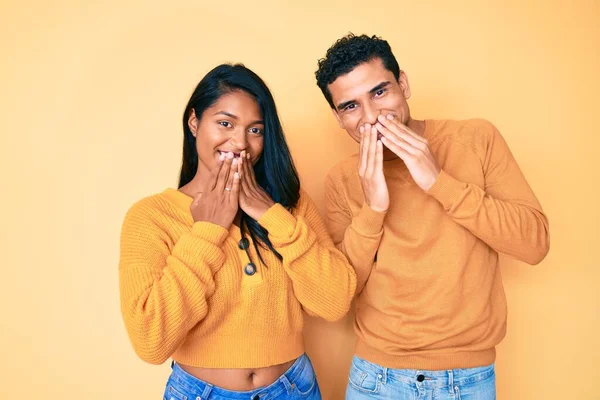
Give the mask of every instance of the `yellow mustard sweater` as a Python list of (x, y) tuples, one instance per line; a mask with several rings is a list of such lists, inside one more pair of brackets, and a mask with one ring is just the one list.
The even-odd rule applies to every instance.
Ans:
[(357, 170), (358, 158), (354, 156), (333, 168), (326, 181), (325, 191), (328, 223), (334, 242), (347, 255), (357, 272), (357, 291), (355, 329), (358, 335), (356, 355), (389, 368), (440, 370), (484, 366), (494, 362), (496, 346), (505, 335), (507, 311), (506, 300), (498, 264), (498, 251), (532, 264), (540, 262), (549, 250), (549, 230), (547, 218), (500, 133), (492, 124), (484, 120), (442, 121), (427, 120), (424, 134), (442, 170), (436, 183), (426, 193), (417, 186), (401, 159), (384, 162), (384, 171), (390, 195), (390, 206), (387, 213), (374, 212), (365, 202)]
[(303, 192), (292, 214), (282, 206), (276, 203), (258, 221), (268, 232), (272, 244), (283, 257), (282, 263), (271, 251), (260, 249), (266, 266), (261, 263), (251, 240), (249, 249), (251, 260), (258, 268), (254, 275), (244, 274), (244, 266), (250, 262), (245, 251), (238, 246), (241, 236), (239, 227), (232, 225), (229, 230), (208, 222), (194, 222), (189, 209), (192, 198), (174, 189), (168, 189), (162, 193), (141, 200), (128, 211), (122, 228), (119, 272), (122, 315), (134, 349), (141, 358), (150, 363), (159, 364), (171, 357), (182, 364), (210, 368), (257, 368), (284, 363), (303, 354), (303, 310), (309, 314), (336, 321), (348, 312), (356, 284), (356, 275), (343, 254), (336, 249), (312, 200)]

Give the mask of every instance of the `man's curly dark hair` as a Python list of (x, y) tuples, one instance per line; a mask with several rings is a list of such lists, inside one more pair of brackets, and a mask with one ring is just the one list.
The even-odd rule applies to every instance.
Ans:
[(359, 36), (350, 33), (335, 42), (327, 51), (326, 56), (318, 61), (318, 69), (315, 73), (317, 84), (331, 107), (335, 109), (331, 95), (328, 89), (328, 85), (334, 82), (337, 78), (350, 72), (359, 65), (370, 61), (377, 58), (381, 59), (383, 64), (386, 69), (393, 73), (398, 82), (400, 74), (400, 68), (388, 42), (374, 35), (370, 37), (364, 34)]

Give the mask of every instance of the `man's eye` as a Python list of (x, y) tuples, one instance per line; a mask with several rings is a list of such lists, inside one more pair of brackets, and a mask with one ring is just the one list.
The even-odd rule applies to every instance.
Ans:
[(346, 106), (344, 110), (351, 110), (356, 108), (356, 104), (348, 104), (350, 105)]
[(376, 96), (381, 96), (384, 92), (385, 94), (385, 89), (381, 89), (375, 92)]

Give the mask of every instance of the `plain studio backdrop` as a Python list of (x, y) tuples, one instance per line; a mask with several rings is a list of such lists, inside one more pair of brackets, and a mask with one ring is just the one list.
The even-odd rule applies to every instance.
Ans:
[[(508, 334), (497, 350), (498, 399), (595, 399), (600, 378), (598, 339), (600, 335), (598, 238), (599, 130), (597, 96), (600, 91), (600, 5), (598, 1), (314, 1), (137, 1), (4, 0), (0, 5), (0, 161), (2, 166), (0, 332), (0, 397), (8, 399), (160, 399), (170, 370), (168, 363), (154, 367), (137, 358), (129, 342), (119, 311), (118, 266), (120, 228), (125, 212), (138, 199), (176, 186), (182, 146), (181, 115), (193, 88), (206, 72), (221, 62), (243, 62), (265, 79), (274, 94), (302, 183), (323, 211), (323, 179), (331, 166), (357, 150), (357, 145), (339, 128), (314, 80), (317, 61), (334, 41), (348, 32), (378, 34), (389, 41), (412, 86), (411, 111), (416, 118), (488, 118), (500, 129), (548, 215), (551, 228), (551, 249), (547, 258), (535, 268), (502, 256), (501, 267), (509, 305)], [(350, 316), (334, 324), (307, 318), (306, 348), (314, 363), (324, 399), (343, 399), (355, 337)]]

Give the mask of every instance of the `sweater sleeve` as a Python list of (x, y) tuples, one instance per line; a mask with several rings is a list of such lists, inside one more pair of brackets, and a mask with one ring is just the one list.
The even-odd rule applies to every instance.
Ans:
[(474, 184), (461, 182), (442, 170), (437, 180), (427, 193), (439, 201), (452, 219), (467, 229), (495, 250), (509, 255), (530, 264), (537, 264), (545, 257), (549, 250), (549, 227), (547, 218), (533, 192), (522, 173), (502, 136), (494, 126), (488, 123), (491, 131), (483, 160), (483, 168), (485, 185), (483, 189)]
[(149, 363), (160, 364), (167, 360), (185, 339), (189, 330), (205, 317), (208, 311), (207, 298), (214, 294), (215, 286), (213, 276), (224, 263), (225, 256), (219, 245), (227, 238), (228, 231), (217, 225), (205, 222), (196, 222), (190, 232), (182, 234), (170, 251), (166, 234), (157, 223), (151, 208), (135, 205), (127, 214), (122, 228), (119, 270), (121, 309), (128, 334), (138, 356)]
[(328, 228), (335, 245), (347, 257), (357, 274), (357, 281), (356, 294), (360, 293), (364, 287), (369, 277), (374, 264), (374, 260), (383, 235), (383, 224), (386, 213), (374, 211), (368, 204), (364, 203), (359, 213), (354, 218), (346, 206), (345, 197), (338, 190), (332, 178), (328, 176), (325, 183), (326, 219)]
[(279, 204), (272, 206), (258, 221), (269, 233), (269, 238), (274, 248), (282, 255), (284, 268), (291, 280), (296, 297), (306, 311), (311, 315), (318, 316), (330, 321), (338, 320), (348, 312), (356, 286), (356, 274), (342, 253), (336, 249), (329, 236), (319, 213), (312, 201), (306, 193), (302, 193), (297, 209), (296, 217)]

